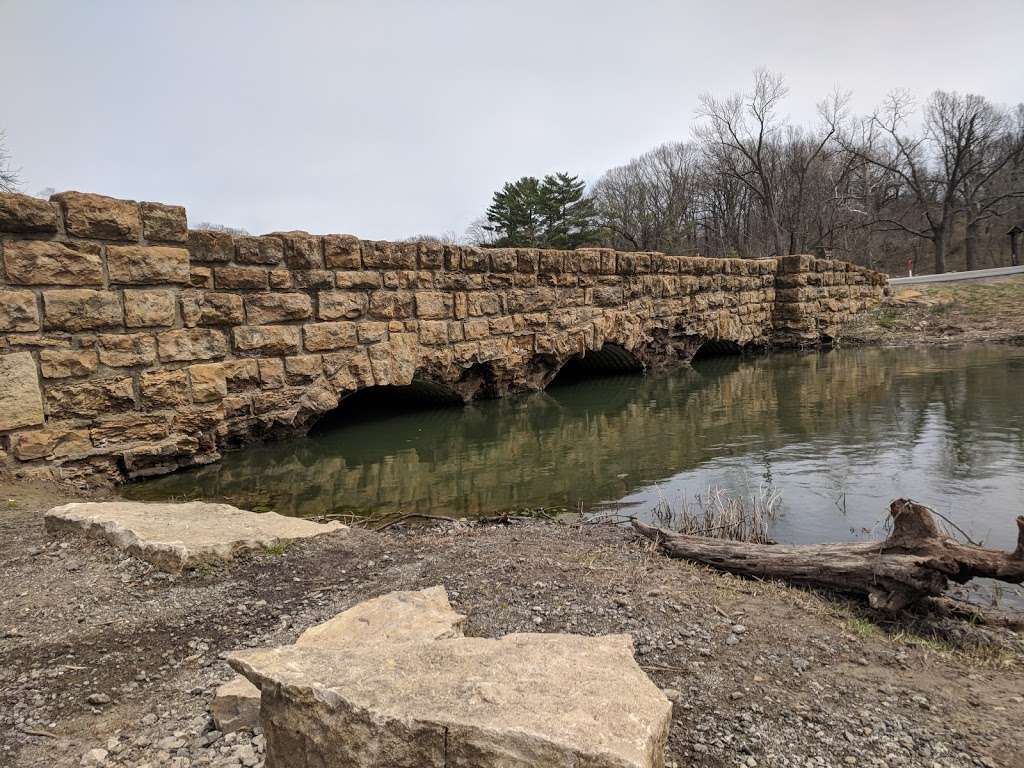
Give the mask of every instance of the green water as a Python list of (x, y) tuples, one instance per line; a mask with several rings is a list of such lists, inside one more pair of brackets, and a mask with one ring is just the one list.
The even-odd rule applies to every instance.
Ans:
[(932, 506), (988, 545), (1011, 548), (1015, 538), (1014, 516), (1024, 513), (1024, 348), (981, 348), (958, 350), (837, 350), (825, 353), (782, 353), (753, 358), (716, 358), (668, 375), (630, 375), (553, 386), (545, 393), (396, 414), (357, 400), (342, 403), (339, 425), (306, 438), (248, 448), (225, 456), (218, 464), (129, 486), (125, 494), (137, 499), (196, 498), (227, 501), (242, 507), (300, 516), (334, 512), (370, 515), (400, 511), (470, 516), (537, 507), (593, 510), (618, 507), (644, 517), (661, 498), (671, 500), (719, 485), (743, 494), (767, 482), (782, 494), (782, 513), (771, 534), (780, 541), (814, 542), (863, 538), (884, 519), (889, 500), (902, 494)]

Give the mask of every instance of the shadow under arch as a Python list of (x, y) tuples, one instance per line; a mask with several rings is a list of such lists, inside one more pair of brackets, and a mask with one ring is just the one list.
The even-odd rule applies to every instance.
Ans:
[(638, 357), (618, 344), (607, 342), (601, 348), (576, 355), (568, 359), (560, 368), (550, 382), (548, 386), (577, 382), (585, 379), (641, 373), (645, 370), (645, 366)]
[(698, 347), (696, 351), (690, 359), (691, 364), (699, 361), (715, 358), (738, 356), (744, 353), (744, 348), (739, 344), (735, 342), (723, 340), (706, 340)]
[(409, 385), (385, 385), (364, 387), (343, 397), (334, 408), (316, 416), (308, 433), (313, 435), (348, 425), (411, 412), (465, 405), (465, 401), (458, 391), (447, 386), (423, 379), (414, 378)]

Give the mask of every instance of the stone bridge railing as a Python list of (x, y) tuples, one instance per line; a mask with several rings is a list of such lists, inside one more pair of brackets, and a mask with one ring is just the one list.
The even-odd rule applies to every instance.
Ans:
[(53, 472), (64, 478), (123, 480), (217, 460), (223, 448), (270, 436), (300, 432), (360, 387), (415, 384), (465, 400), (543, 388), (569, 359), (632, 361), (645, 368), (686, 362), (705, 343), (738, 347), (813, 346), (830, 337), (848, 316), (878, 304), (885, 276), (842, 262), (800, 256), (759, 260), (713, 259), (587, 249), (568, 252), (363, 241), (351, 236), (290, 232), (254, 237), (188, 230), (184, 208), (70, 192), (46, 200), (0, 193), (0, 467), (14, 473)]

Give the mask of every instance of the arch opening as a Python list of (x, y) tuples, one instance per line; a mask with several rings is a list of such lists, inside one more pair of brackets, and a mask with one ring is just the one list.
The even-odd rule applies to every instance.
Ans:
[(742, 354), (743, 348), (738, 344), (734, 342), (719, 340), (707, 340), (701, 344), (691, 358), (690, 361), (692, 363), (715, 358), (735, 356)]
[(377, 420), (400, 414), (463, 405), (465, 400), (454, 390), (438, 383), (415, 378), (409, 385), (387, 385), (366, 387), (343, 397), (335, 408), (320, 415), (310, 429), (310, 434), (316, 434), (343, 426), (366, 421)]
[(586, 379), (644, 372), (645, 366), (636, 356), (618, 344), (606, 343), (600, 349), (589, 351), (569, 358), (553, 378), (551, 384), (556, 385), (571, 383)]

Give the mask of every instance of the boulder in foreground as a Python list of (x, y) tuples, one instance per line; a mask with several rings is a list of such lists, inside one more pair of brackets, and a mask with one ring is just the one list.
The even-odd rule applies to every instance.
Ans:
[[(462, 637), (465, 617), (453, 610), (443, 587), (437, 586), (415, 591), (396, 591), (359, 603), (327, 621), (304, 631), (296, 641), (296, 646), (336, 649), (381, 643), (395, 644), (413, 642), (425, 642)], [(226, 733), (243, 728), (254, 728), (259, 725), (260, 690), (245, 678), (240, 676), (218, 687), (210, 708), (212, 716), (220, 732)]]
[(295, 540), (348, 529), (340, 523), (321, 524), (298, 518), (281, 516), (275, 513), (255, 513), (224, 504), (199, 502), (179, 503), (148, 503), (117, 501), (105, 502), (72, 503), (50, 509), (45, 516), (46, 531), (51, 534), (72, 531), (103, 539), (164, 571), (175, 574), (198, 565), (226, 561), (243, 552), (280, 546)]
[(461, 638), (425, 643), (371, 644), (335, 650), (296, 646), (281, 649), (238, 651), (228, 662), (262, 689), (261, 723), (267, 737), (267, 768), (373, 767), (406, 768), (556, 768), (570, 765), (591, 768), (661, 768), (671, 714), (671, 704), (636, 664), (628, 635), (593, 637), (552, 634), (514, 634), (501, 639)]

